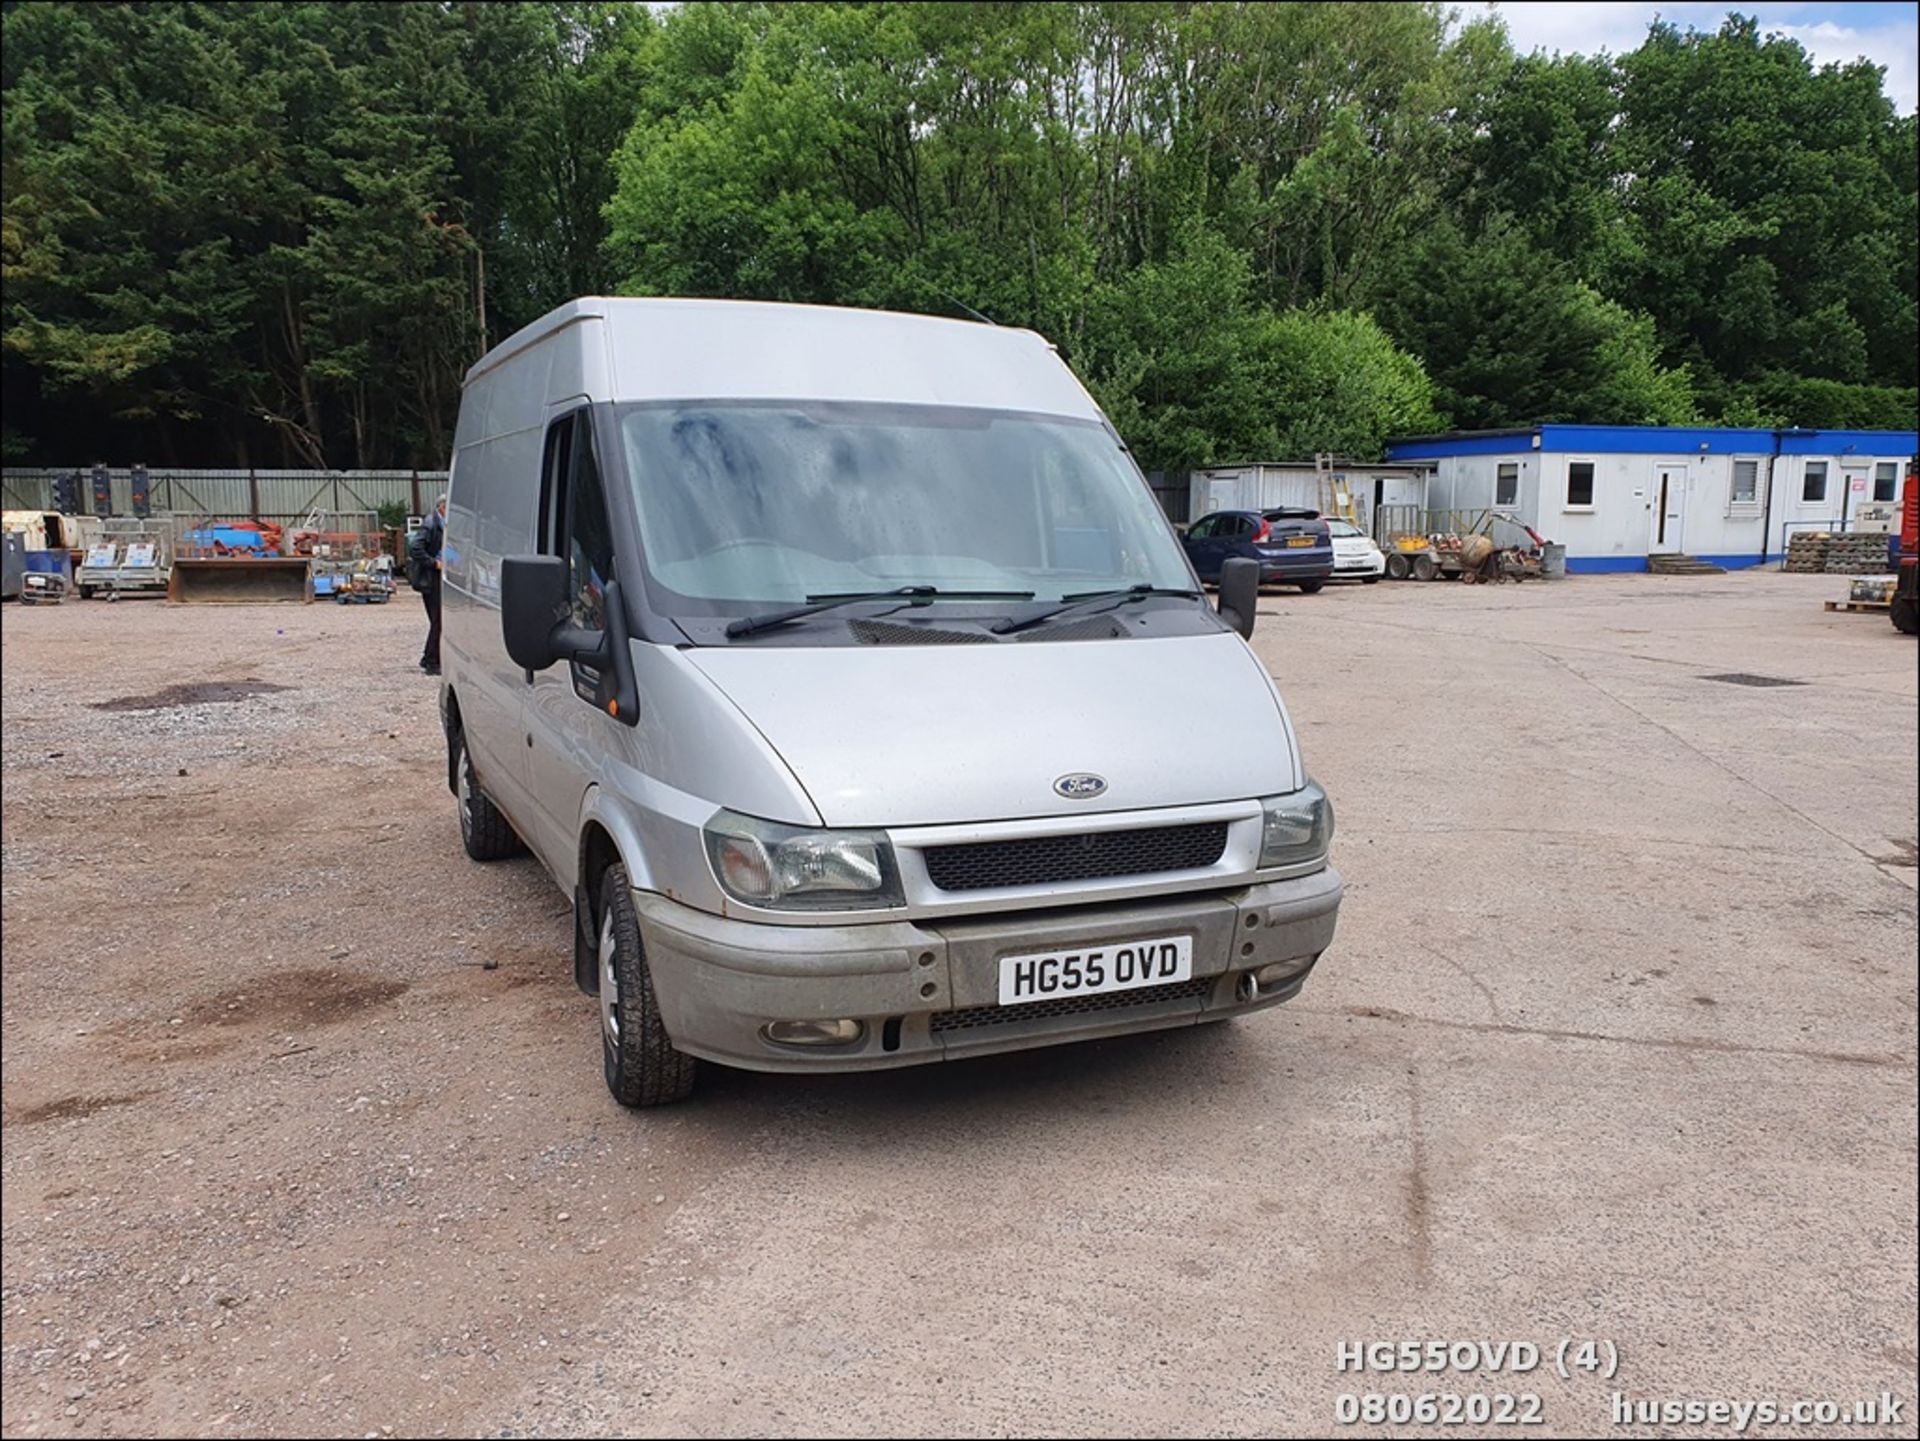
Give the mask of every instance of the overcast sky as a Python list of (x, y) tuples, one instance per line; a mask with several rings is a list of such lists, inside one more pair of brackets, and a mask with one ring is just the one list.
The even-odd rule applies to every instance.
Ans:
[(1818, 63), (1847, 62), (1862, 56), (1886, 69), (1885, 89), (1900, 114), (1912, 114), (1920, 97), (1920, 70), (1915, 53), (1920, 47), (1920, 5), (1909, 3), (1819, 3), (1689, 3), (1643, 4), (1628, 0), (1556, 3), (1552, 0), (1476, 0), (1461, 7), (1464, 16), (1492, 9), (1504, 19), (1517, 50), (1591, 54), (1603, 50), (1617, 54), (1637, 47), (1656, 16), (1688, 29), (1716, 30), (1730, 9), (1755, 16), (1764, 32), (1781, 32), (1798, 41)]

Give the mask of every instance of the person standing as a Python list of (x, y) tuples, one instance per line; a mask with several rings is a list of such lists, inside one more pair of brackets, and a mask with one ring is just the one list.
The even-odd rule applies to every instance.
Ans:
[(429, 629), (419, 664), (425, 675), (434, 676), (440, 674), (441, 604), (442, 555), (447, 497), (443, 493), (437, 500), (433, 512), (415, 533), (409, 545), (410, 584), (422, 597), (428, 617)]

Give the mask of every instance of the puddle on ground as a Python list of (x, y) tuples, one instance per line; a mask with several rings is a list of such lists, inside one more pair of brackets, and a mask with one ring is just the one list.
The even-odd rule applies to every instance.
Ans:
[(231, 682), (200, 682), (178, 683), (147, 695), (125, 696), (90, 704), (92, 709), (114, 712), (157, 710), (211, 704), (236, 703), (258, 695), (283, 691), (289, 687), (257, 680), (244, 680)]
[(151, 1092), (138, 1092), (126, 1095), (74, 1096), (10, 1111), (9, 1118), (17, 1125), (28, 1125), (46, 1122), (87, 1117), (107, 1109), (136, 1103)]

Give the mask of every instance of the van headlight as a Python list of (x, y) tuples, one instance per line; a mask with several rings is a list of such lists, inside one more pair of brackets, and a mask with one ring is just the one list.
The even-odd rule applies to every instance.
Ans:
[(1310, 779), (1303, 788), (1293, 793), (1267, 798), (1263, 802), (1263, 831), (1259, 865), (1262, 869), (1294, 865), (1325, 859), (1334, 833), (1334, 817), (1331, 803), (1322, 789)]
[(898, 906), (904, 903), (892, 846), (882, 831), (792, 827), (722, 810), (705, 826), (703, 835), (714, 874), (725, 894), (747, 904), (765, 908), (831, 910)]

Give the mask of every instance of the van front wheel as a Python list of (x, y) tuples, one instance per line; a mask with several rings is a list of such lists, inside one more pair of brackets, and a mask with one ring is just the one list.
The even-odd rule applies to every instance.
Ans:
[(457, 748), (456, 767), (456, 799), (463, 845), (470, 858), (483, 862), (507, 858), (517, 853), (520, 848), (520, 839), (504, 816), (481, 789), (473, 772), (471, 759), (462, 733), (453, 741)]
[(675, 1050), (664, 1026), (645, 957), (627, 871), (622, 864), (608, 866), (601, 881), (597, 956), (604, 1076), (609, 1090), (617, 1102), (628, 1107), (652, 1107), (686, 1099), (696, 1080), (696, 1060)]

